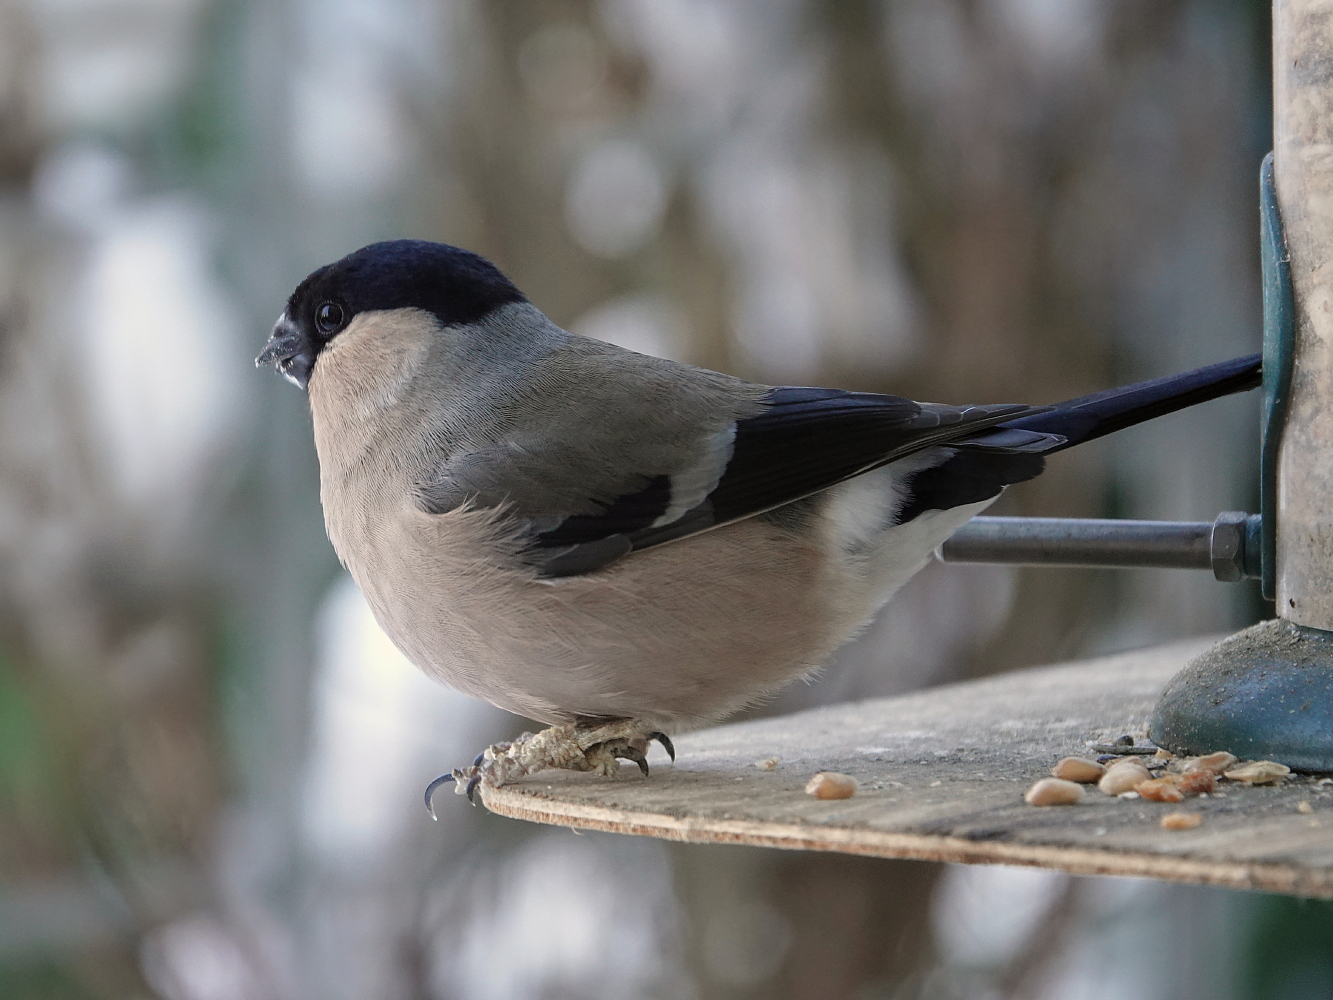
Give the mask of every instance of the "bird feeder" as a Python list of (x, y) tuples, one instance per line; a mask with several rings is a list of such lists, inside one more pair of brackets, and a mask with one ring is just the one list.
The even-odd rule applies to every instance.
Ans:
[[(1227, 582), (1258, 579), (1278, 615), (1210, 647), (1195, 641), (1071, 664), (1024, 671), (918, 692), (724, 726), (680, 737), (675, 765), (598, 781), (581, 774), (542, 772), (515, 784), (482, 788), (483, 803), (496, 813), (532, 821), (703, 843), (729, 843), (959, 862), (1031, 865), (1087, 874), (1117, 874), (1333, 898), (1333, 871), (1324, 821), (1329, 779), (1298, 773), (1276, 784), (1191, 801), (1188, 830), (1166, 825), (1167, 804), (1091, 791), (1074, 807), (1033, 808), (1022, 793), (1064, 754), (1229, 751), (1239, 758), (1276, 760), (1299, 772), (1333, 771), (1333, 283), (1333, 60), (1333, 8), (1313, 0), (1278, 0), (1274, 8), (1275, 148), (1260, 172), (1264, 314), (1261, 506), (1259, 513), (1223, 512), (1209, 523), (978, 517), (940, 547), (943, 561), (1073, 566), (1196, 568)], [(850, 777), (851, 797), (826, 800), (808, 793), (808, 781), (821, 771)], [(1145, 725), (1155, 746), (1133, 743)]]
[(1168, 684), (1152, 716), (1149, 731), (1153, 741), (1173, 751), (1194, 754), (1226, 749), (1239, 757), (1274, 759), (1300, 771), (1333, 771), (1333, 456), (1333, 216), (1333, 63), (1329, 62), (1330, 14), (1316, 5), (1291, 0), (1274, 5), (1274, 150), (1262, 163), (1260, 182), (1261, 246), (1264, 327), (1260, 514), (1224, 512), (1211, 523), (1009, 518), (976, 518), (940, 547), (945, 562), (1001, 562), (1034, 565), (1206, 568), (1220, 581), (1260, 580), (1265, 598), (1275, 601), (1276, 619), (1247, 629), (1199, 655)]
[[(1309, 93), (1286, 94), (1286, 106), (1301, 110), (1277, 118), (1277, 149), (1266, 157), (1260, 171), (1261, 254), (1264, 326), (1260, 513), (1222, 512), (1211, 522), (1186, 522), (996, 517), (976, 518), (939, 547), (944, 562), (977, 562), (1051, 566), (1209, 569), (1220, 582), (1260, 579), (1265, 598), (1276, 601), (1277, 619), (1251, 627), (1202, 653), (1170, 682), (1153, 714), (1149, 733), (1158, 744), (1176, 752), (1197, 754), (1223, 749), (1242, 757), (1274, 759), (1300, 770), (1333, 771), (1333, 514), (1333, 417), (1321, 403), (1333, 398), (1333, 291), (1317, 288), (1317, 277), (1333, 257), (1333, 217), (1321, 218), (1307, 206), (1318, 205), (1320, 191), (1333, 191), (1333, 172), (1310, 147), (1318, 133), (1318, 103)], [(1286, 69), (1285, 87), (1320, 92), (1322, 80), (1300, 72), (1301, 58), (1297, 55), (1276, 63)], [(1278, 157), (1292, 162), (1283, 175), (1288, 202), (1302, 207), (1284, 213), (1279, 188)], [(1292, 281), (1294, 268), (1307, 277), (1299, 296)]]
[(1189, 750), (1206, 744), (1230, 747), (1237, 755), (1270, 757), (1301, 770), (1333, 771), (1333, 476), (1333, 289), (1329, 283), (1333, 261), (1333, 163), (1327, 154), (1333, 139), (1333, 65), (1329, 62), (1330, 14), (1326, 7), (1287, 0), (1274, 8), (1274, 148), (1263, 168), (1264, 412), (1262, 463), (1262, 576), (1265, 596), (1274, 600), (1277, 618), (1229, 638), (1194, 661), (1167, 687), (1152, 719), (1153, 738)]

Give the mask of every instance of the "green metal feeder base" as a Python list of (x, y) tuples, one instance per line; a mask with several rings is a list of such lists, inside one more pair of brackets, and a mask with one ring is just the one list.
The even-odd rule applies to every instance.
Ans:
[(1271, 759), (1300, 771), (1333, 771), (1333, 633), (1274, 619), (1250, 627), (1222, 641), (1193, 660), (1168, 683), (1154, 711), (1149, 730), (1153, 742), (1178, 754), (1204, 754), (1224, 749), (1242, 759)]

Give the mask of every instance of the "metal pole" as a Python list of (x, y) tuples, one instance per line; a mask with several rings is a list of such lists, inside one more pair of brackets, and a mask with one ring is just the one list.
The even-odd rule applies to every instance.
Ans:
[(974, 519), (939, 548), (942, 561), (1112, 568), (1135, 567), (1190, 569), (1210, 569), (1212, 523), (1090, 519), (990, 517)]
[(1277, 461), (1276, 609), (1279, 616), (1300, 625), (1333, 631), (1333, 7), (1324, 0), (1276, 0), (1273, 7), (1274, 129), (1275, 182), (1291, 261), (1296, 323), (1295, 362), (1290, 404)]
[(938, 547), (937, 558), (949, 563), (991, 563), (1051, 566), (1118, 568), (1163, 568), (1212, 570), (1217, 580), (1236, 581), (1259, 576), (1260, 561), (1260, 518), (1240, 512), (1225, 512), (1212, 522), (1184, 522), (1089, 519), (998, 517), (976, 517)]

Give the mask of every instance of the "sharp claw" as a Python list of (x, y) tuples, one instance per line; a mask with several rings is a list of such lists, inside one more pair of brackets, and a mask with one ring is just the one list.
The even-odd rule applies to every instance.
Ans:
[(634, 746), (628, 746), (616, 752), (616, 756), (632, 760), (639, 768), (645, 777), (649, 776), (649, 766), (644, 754)]
[(475, 793), (482, 780), (482, 773), (479, 771), (468, 780), (465, 791), (468, 799), (474, 807), (477, 805)]
[(433, 794), (442, 784), (456, 780), (451, 772), (438, 777), (429, 783), (425, 791), (424, 796), (425, 805), (433, 821), (438, 819), (433, 806)]
[(485, 750), (476, 756), (472, 764), (473, 767), (479, 767), (483, 762), (485, 758)]
[(671, 740), (665, 733), (659, 732), (648, 733), (648, 739), (657, 741), (668, 754), (672, 762), (674, 763), (676, 756), (675, 748)]

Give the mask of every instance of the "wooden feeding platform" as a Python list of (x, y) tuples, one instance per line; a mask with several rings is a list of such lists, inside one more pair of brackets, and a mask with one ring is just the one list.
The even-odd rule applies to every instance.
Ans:
[[(543, 772), (518, 783), (483, 791), (484, 805), (500, 815), (564, 827), (643, 835), (694, 843), (724, 843), (952, 862), (1028, 865), (1086, 874), (1152, 877), (1171, 881), (1333, 898), (1333, 782), (1316, 775), (1292, 775), (1276, 786), (1248, 786), (1224, 780), (1213, 795), (1170, 804), (1111, 797), (1089, 785), (1081, 803), (1037, 808), (1023, 802), (1023, 792), (1064, 755), (1094, 756), (1087, 744), (1145, 733), (1146, 721), (1163, 686), (1207, 642), (1190, 642), (951, 685), (907, 695), (833, 706), (789, 716), (728, 725), (679, 737), (674, 767), (655, 751), (651, 778), (628, 765), (612, 780), (566, 772)], [(849, 800), (816, 800), (803, 792), (808, 779), (818, 771), (838, 771), (858, 778), (860, 790)], [(1182, 809), (1202, 814), (1202, 823), (1192, 830), (1168, 831), (1159, 826), (1161, 815)]]

